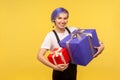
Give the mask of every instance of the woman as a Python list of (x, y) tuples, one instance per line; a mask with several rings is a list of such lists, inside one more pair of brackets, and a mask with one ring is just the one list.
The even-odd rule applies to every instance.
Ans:
[[(44, 55), (45, 55), (46, 51), (50, 50), (50, 51), (54, 49), (54, 48), (58, 48), (60, 47), (55, 35), (53, 31), (50, 31), (45, 38), (38, 53), (38, 57), (39, 61), (46, 65), (47, 66), (53, 69), (53, 73), (52, 80), (76, 80), (77, 70), (77, 65), (69, 63), (70, 64), (61, 64), (55, 65), (50, 62), (46, 59)], [(69, 26), (67, 31), (66, 26), (66, 25), (68, 21), (69, 16), (69, 12), (65, 9), (61, 7), (56, 9), (52, 12), (51, 19), (51, 21), (54, 23), (55, 27), (54, 31), (57, 33), (59, 39), (61, 40), (67, 36), (68, 34), (69, 36), (69, 31), (72, 32), (77, 28), (71, 27)], [(94, 47), (98, 49), (98, 51), (94, 57), (96, 57), (103, 49), (104, 47), (101, 43), (99, 47)]]

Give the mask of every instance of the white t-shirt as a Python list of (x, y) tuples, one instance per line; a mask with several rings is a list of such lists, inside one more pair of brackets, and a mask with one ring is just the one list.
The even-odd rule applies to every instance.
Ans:
[[(45, 48), (51, 50), (53, 50), (55, 48), (59, 48), (60, 47), (57, 41), (57, 39), (54, 33), (52, 32), (54, 31), (50, 31), (46, 36), (41, 46), (41, 48)], [(65, 29), (64, 33), (60, 33), (56, 32), (60, 40), (61, 40), (67, 36), (68, 35), (69, 35), (68, 31)], [(71, 26), (67, 28), (71, 31), (69, 32), (72, 32), (76, 29), (78, 28), (72, 27)]]

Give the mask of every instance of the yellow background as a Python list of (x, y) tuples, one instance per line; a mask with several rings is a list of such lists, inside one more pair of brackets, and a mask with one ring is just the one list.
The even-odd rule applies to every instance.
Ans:
[(97, 31), (99, 38), (104, 42), (105, 48), (105, 49), (102, 54), (89, 63), (86, 67), (82, 66), (78, 66), (78, 71), (77, 80), (120, 80), (120, 75), (119, 77), (120, 71), (120, 47), (119, 49), (120, 39), (120, 1), (118, 0), (0, 0), (0, 80), (51, 80), (51, 75), (52, 69), (49, 68), (41, 63), (37, 60), (37, 56), (38, 50), (45, 36), (48, 31), (52, 30), (53, 23), (51, 23), (50, 18), (51, 13), (55, 8), (60, 7), (64, 7), (69, 10), (70, 16), (68, 25), (75, 26), (82, 28), (95, 28)]

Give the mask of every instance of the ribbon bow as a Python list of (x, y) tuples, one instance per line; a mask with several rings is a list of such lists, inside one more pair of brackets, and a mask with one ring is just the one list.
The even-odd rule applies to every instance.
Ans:
[(87, 33), (83, 32), (86, 30), (82, 29), (77, 29), (74, 34), (73, 32), (71, 35), (71, 39), (78, 38), (80, 41), (81, 39), (81, 37), (82, 35), (89, 36), (92, 38), (92, 34), (91, 33)]

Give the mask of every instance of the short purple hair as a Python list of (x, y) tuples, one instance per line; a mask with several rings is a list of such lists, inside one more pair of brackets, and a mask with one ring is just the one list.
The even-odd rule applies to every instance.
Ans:
[(61, 8), (57, 8), (52, 12), (51, 17), (51, 18), (52, 23), (55, 19), (57, 15), (58, 16), (60, 13), (64, 12), (68, 14), (67, 18), (68, 16), (69, 18), (69, 13), (65, 8), (59, 7)]

